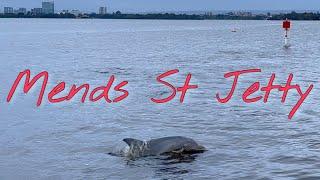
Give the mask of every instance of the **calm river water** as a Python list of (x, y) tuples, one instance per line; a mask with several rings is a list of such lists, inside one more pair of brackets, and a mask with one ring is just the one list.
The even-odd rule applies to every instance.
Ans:
[[(290, 33), (290, 42), (292, 46), (288, 49), (283, 49), (283, 32), (280, 21), (175, 21), (153, 20), (74, 20), (52, 19), (0, 19), (0, 179), (206, 179), (287, 179), (320, 178), (319, 80), (320, 54), (320, 22), (293, 22), (293, 27)], [(66, 81), (68, 89), (72, 84), (88, 83), (93, 87), (104, 85), (112, 74), (116, 76), (116, 82), (128, 80), (126, 88), (131, 93), (127, 99), (117, 104), (108, 104), (104, 102), (81, 104), (79, 95), (71, 101), (53, 105), (45, 98), (41, 106), (36, 108), (36, 101), (39, 93), (40, 85), (35, 86), (28, 95), (24, 95), (20, 86), (11, 103), (6, 103), (6, 97), (18, 73), (28, 68), (35, 74), (45, 70), (50, 74), (46, 97), (49, 90), (61, 81)], [(178, 135), (190, 137), (207, 147), (208, 151), (188, 161), (166, 160), (150, 157), (130, 161), (125, 158), (107, 155), (119, 146), (123, 146), (122, 139), (128, 137), (147, 139)], [(282, 93), (275, 91), (271, 93), (268, 103), (244, 104), (240, 96), (246, 88), (256, 81), (260, 81), (263, 86), (267, 84), (272, 73), (276, 73), (275, 83), (285, 84), (289, 74), (294, 73), (294, 83), (300, 84), (304, 92), (311, 83), (315, 85), (310, 95), (291, 121), (288, 120), (288, 114), (298, 100), (296, 91), (289, 92), (286, 103), (281, 104)], [(156, 76), (166, 71), (176, 68), (180, 70), (179, 74), (167, 80), (178, 86), (182, 86), (186, 75), (192, 73), (191, 83), (199, 85), (198, 89), (189, 91), (183, 104), (180, 104), (178, 95), (171, 103), (156, 105), (149, 100), (153, 97), (167, 97), (171, 91), (155, 81)], [(226, 72), (260, 67), (263, 71), (241, 77), (234, 98), (228, 104), (219, 104), (215, 98), (217, 92), (224, 96), (229, 91), (232, 81), (223, 77)], [(264, 95), (261, 91), (255, 95)], [(237, 32), (230, 31), (237, 28)]]

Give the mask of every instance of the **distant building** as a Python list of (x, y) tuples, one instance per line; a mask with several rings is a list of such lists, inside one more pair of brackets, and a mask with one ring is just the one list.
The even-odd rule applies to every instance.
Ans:
[(205, 15), (208, 16), (213, 16), (213, 13), (211, 12), (206, 12)]
[(69, 14), (69, 10), (62, 10), (61, 13), (64, 14)]
[(4, 7), (4, 14), (13, 14), (14, 13), (14, 9), (11, 7)]
[(42, 13), (42, 8), (34, 8), (32, 9), (31, 10), (31, 14), (34, 15), (41, 15)]
[(82, 15), (81, 11), (77, 10), (71, 10), (70, 14), (72, 14), (78, 17), (81, 13)]
[(99, 13), (100, 15), (104, 15), (107, 14), (107, 7), (100, 7), (99, 9)]
[(15, 9), (15, 14), (27, 14), (27, 12), (26, 8), (20, 8), (16, 10)]
[(241, 12), (236, 12), (235, 15), (237, 16), (248, 17), (252, 16), (252, 13), (250, 12), (245, 12), (239, 11)]
[(45, 1), (43, 2), (42, 3), (42, 13), (45, 14), (54, 14), (54, 2), (52, 1)]

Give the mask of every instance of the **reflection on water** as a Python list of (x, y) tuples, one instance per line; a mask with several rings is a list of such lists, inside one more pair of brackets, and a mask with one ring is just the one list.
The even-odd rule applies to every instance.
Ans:
[[(283, 49), (283, 32), (280, 21), (197, 21), (89, 20), (37, 19), (1, 19), (0, 24), (0, 65), (0, 179), (19, 179), (20, 177), (32, 179), (276, 179), (319, 179), (320, 158), (319, 125), (320, 101), (319, 90), (320, 44), (319, 22), (293, 22), (290, 38), (291, 48)], [(17, 91), (12, 103), (7, 104), (5, 99), (12, 83), (19, 72), (28, 68), (35, 74), (45, 70), (50, 73), (48, 90), (60, 82), (65, 81), (67, 85), (88, 83), (94, 87), (105, 84), (111, 75), (116, 75), (116, 82), (125, 80), (129, 81), (127, 89), (130, 93), (129, 98), (120, 104), (94, 103), (80, 103), (81, 97), (77, 97), (70, 102), (59, 104), (50, 104), (45, 101), (39, 109), (35, 106), (39, 91), (39, 86), (27, 95)], [(107, 154), (124, 138), (150, 139), (178, 135), (196, 139), (210, 151), (202, 154), (177, 158), (155, 157), (140, 158), (133, 161)], [(272, 73), (276, 73), (276, 83), (284, 84), (289, 74), (294, 73), (293, 84), (299, 83), (304, 91), (312, 83), (316, 84), (311, 94), (290, 122), (287, 116), (297, 99), (297, 94), (289, 93), (287, 103), (280, 103), (282, 94), (272, 91), (268, 103), (243, 104), (241, 97), (243, 91), (254, 82), (260, 81), (264, 86)], [(182, 105), (178, 98), (167, 104), (155, 105), (149, 99), (170, 95), (170, 90), (155, 81), (156, 76), (166, 71), (177, 68), (181, 71), (178, 75), (167, 79), (177, 86), (183, 85), (186, 74), (192, 73), (191, 83), (199, 85), (198, 89), (189, 91)], [(219, 104), (214, 98), (217, 92), (225, 95), (232, 84), (222, 76), (227, 72), (251, 68), (261, 68), (263, 73), (253, 74), (239, 79), (239, 84), (232, 100), (227, 104)], [(229, 31), (236, 26), (241, 30), (234, 33)]]
[(191, 167), (193, 165), (192, 164), (195, 160), (197, 155), (185, 155), (183, 156), (179, 156), (157, 157), (149, 157), (141, 158), (134, 160), (127, 160), (127, 165), (129, 168), (133, 167), (133, 168), (137, 167), (141, 168), (146, 167), (151, 168), (154, 172), (154, 178), (166, 179), (170, 179), (174, 178), (175, 179), (180, 177), (181, 179), (181, 175), (187, 174), (193, 171), (191, 170), (193, 169), (185, 168), (188, 166), (185, 164), (191, 163)]

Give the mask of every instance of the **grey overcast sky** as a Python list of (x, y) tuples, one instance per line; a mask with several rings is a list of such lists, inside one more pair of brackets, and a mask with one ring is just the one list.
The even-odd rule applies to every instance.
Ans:
[[(66, 9), (76, 9), (88, 11), (97, 11), (98, 6), (107, 6), (109, 10), (114, 11), (114, 10), (127, 11), (145, 12), (152, 11), (186, 11), (209, 10), (320, 10), (320, 0), (55, 0), (56, 8), (57, 10)], [(0, 6), (3, 10), (3, 6), (22, 7), (32, 8), (35, 7), (40, 7), (42, 0), (0, 0)]]

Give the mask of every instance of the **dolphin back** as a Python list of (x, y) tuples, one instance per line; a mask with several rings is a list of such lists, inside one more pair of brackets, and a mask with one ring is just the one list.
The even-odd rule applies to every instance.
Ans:
[(172, 137), (166, 137), (157, 139), (153, 139), (147, 142), (148, 146), (149, 153), (153, 155), (161, 155), (169, 153), (195, 153), (204, 152), (205, 148), (204, 147), (200, 145), (192, 139), (180, 136), (174, 136)]

